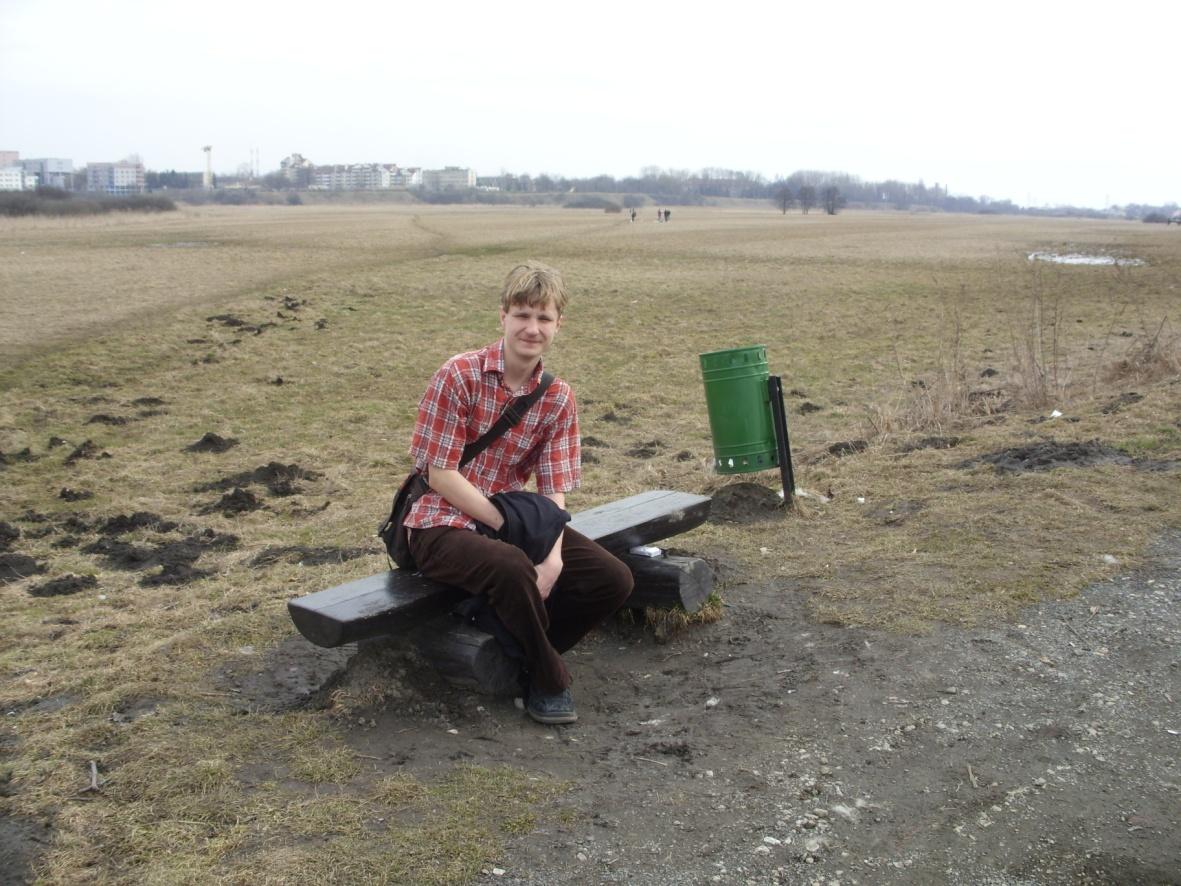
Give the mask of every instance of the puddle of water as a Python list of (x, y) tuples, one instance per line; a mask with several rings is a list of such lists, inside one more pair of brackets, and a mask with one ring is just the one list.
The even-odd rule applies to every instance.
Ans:
[(1046, 252), (1033, 252), (1028, 255), (1028, 261), (1045, 261), (1053, 263), (1071, 265), (1099, 265), (1140, 266), (1145, 264), (1144, 260), (1133, 258), (1127, 259), (1104, 255), (1090, 255), (1078, 253), (1061, 254)]

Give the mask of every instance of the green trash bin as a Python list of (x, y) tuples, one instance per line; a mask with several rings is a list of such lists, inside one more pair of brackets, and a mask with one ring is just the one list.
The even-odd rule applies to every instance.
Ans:
[(778, 467), (778, 453), (768, 386), (769, 373), (765, 346), (760, 345), (705, 353), (699, 356), (705, 390), (706, 401), (714, 452), (714, 468), (720, 474), (740, 474)]

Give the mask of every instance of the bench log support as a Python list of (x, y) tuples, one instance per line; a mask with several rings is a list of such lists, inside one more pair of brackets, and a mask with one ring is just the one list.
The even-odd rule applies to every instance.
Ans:
[(625, 605), (629, 608), (638, 609), (649, 607), (668, 609), (680, 606), (688, 613), (697, 612), (705, 603), (713, 589), (714, 581), (713, 571), (706, 562), (700, 558), (677, 556), (650, 557), (629, 553), (620, 558), (630, 569), (635, 579), (635, 589)]
[(409, 639), (417, 652), (449, 682), (487, 694), (499, 696), (514, 696), (520, 694), (521, 688), (518, 679), (520, 665), (508, 656), (494, 636), (448, 614), (430, 620), (409, 631)]

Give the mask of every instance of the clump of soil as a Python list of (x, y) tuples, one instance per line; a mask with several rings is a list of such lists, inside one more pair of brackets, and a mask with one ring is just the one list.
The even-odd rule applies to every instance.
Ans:
[(4, 521), (0, 521), (0, 551), (4, 551), (11, 547), (12, 542), (16, 541), (20, 537), (21, 533), (18, 528)]
[(683, 450), (674, 455), (675, 461), (682, 462), (690, 461), (694, 458), (692, 452), (688, 450)]
[[(218, 314), (206, 318), (206, 322), (217, 322), (226, 327), (239, 329), (244, 332), (250, 332), (257, 336), (261, 334), (266, 329), (278, 325), (272, 322), (266, 322), (259, 324), (250, 324), (233, 314)], [(233, 342), (237, 344), (237, 340)]]
[(1103, 406), (1101, 410), (1102, 414), (1109, 415), (1114, 414), (1120, 411), (1126, 406), (1134, 404), (1144, 399), (1144, 395), (1134, 392), (1125, 392), (1115, 399)]
[(196, 569), (185, 563), (170, 563), (164, 565), (159, 573), (146, 576), (138, 583), (143, 587), (154, 587), (162, 585), (178, 585), (187, 584), (206, 577), (213, 574), (207, 571)]
[(581, 445), (588, 447), (610, 448), (610, 444), (592, 435), (581, 436)]
[(220, 314), (211, 316), (205, 318), (207, 322), (217, 322), (226, 327), (233, 328), (245, 326), (246, 322), (240, 318), (232, 314)]
[(101, 525), (100, 532), (106, 535), (117, 535), (136, 530), (149, 529), (164, 533), (170, 532), (176, 529), (178, 524), (172, 521), (167, 521), (155, 513), (149, 512), (136, 512), (130, 515), (118, 515), (108, 519)]
[(855, 454), (865, 451), (868, 447), (868, 441), (861, 439), (855, 440), (841, 441), (828, 446), (826, 451), (830, 454), (839, 457)]
[(160, 543), (154, 547), (134, 545), (117, 539), (101, 539), (86, 547), (83, 552), (98, 554), (105, 558), (109, 566), (119, 569), (136, 570), (145, 566), (175, 562), (194, 562), (206, 549), (217, 548), (235, 549), (239, 540), (235, 535), (220, 534), (207, 529), (203, 532), (190, 535), (180, 541)]
[(19, 519), (24, 522), (37, 524), (49, 522), (49, 517), (46, 515), (28, 508), (21, 516)]
[(80, 490), (67, 487), (63, 487), (59, 493), (59, 497), (64, 500), (72, 502), (90, 499), (94, 496), (94, 492), (87, 490)]
[(284, 296), (282, 304), (284, 308), (290, 311), (297, 311), (306, 304), (306, 301), (296, 299), (290, 296)]
[(166, 401), (160, 398), (152, 396), (148, 396), (135, 399), (131, 403), (132, 406), (141, 407), (157, 407), (166, 405)]
[(76, 514), (65, 515), (65, 519), (61, 521), (60, 527), (70, 532), (79, 533), (85, 533), (91, 530), (92, 525), (86, 518), (85, 514)]
[(0, 468), (12, 463), (19, 462), (29, 462), (36, 461), (37, 457), (32, 452), (30, 448), (27, 447), (14, 453), (6, 454), (0, 451)]
[(602, 415), (600, 416), (599, 420), (612, 423), (621, 423), (625, 424), (630, 423), (631, 419), (617, 412), (615, 408), (612, 408)]
[(868, 511), (866, 516), (885, 525), (896, 525), (902, 523), (911, 516), (920, 512), (925, 508), (925, 502), (916, 500), (900, 500), (879, 506)]
[(97, 585), (97, 578), (92, 575), (76, 575), (71, 573), (34, 586), (28, 589), (28, 593), (32, 596), (42, 598), (46, 597), (72, 595)]
[(70, 445), (65, 439), (55, 435), (50, 437), (47, 444), (49, 449), (53, 449), (62, 446)]
[(277, 376), (268, 382), (269, 384), (277, 386), (282, 386), (285, 382), (282, 376)]
[(583, 464), (599, 464), (601, 460), (592, 452), (583, 452), (581, 455), (581, 460)]
[(271, 494), (278, 496), (289, 496), (303, 491), (296, 485), (296, 481), (303, 479), (315, 481), (321, 478), (320, 474), (303, 468), (296, 464), (285, 465), (277, 462), (271, 462), (254, 470), (225, 477), (216, 481), (196, 487), (194, 491), (223, 491), (252, 484), (265, 485)]
[(201, 510), (202, 514), (220, 513), (228, 517), (250, 512), (263, 508), (263, 503), (251, 492), (236, 486), (231, 492), (227, 493), (217, 502), (206, 507)]
[(654, 439), (653, 440), (640, 443), (628, 450), (626, 454), (632, 458), (646, 459), (654, 457), (663, 446), (662, 440)]
[(779, 495), (773, 490), (753, 482), (740, 482), (723, 487), (712, 495), (710, 520), (734, 523), (750, 523), (762, 521), (781, 510), (783, 503)]
[(114, 426), (119, 426), (127, 424), (129, 419), (125, 417), (112, 415), (103, 413), (99, 413), (91, 416), (86, 423), (89, 424), (104, 424)]
[(109, 453), (100, 449), (92, 440), (87, 439), (68, 455), (65, 460), (65, 464), (72, 464), (82, 459), (102, 459), (111, 457)]
[(340, 548), (324, 546), (312, 548), (301, 546), (273, 546), (266, 548), (251, 560), (251, 565), (257, 567), (269, 566), (279, 562), (285, 562), (307, 566), (316, 566), (344, 562), (369, 555), (374, 552), (361, 548)]
[(982, 378), (989, 378), (994, 377), (999, 374), (997, 370), (993, 368), (989, 367), (981, 371), (980, 376)]
[(1096, 439), (1080, 443), (1060, 443), (1052, 439), (1027, 446), (1011, 448), (960, 463), (959, 467), (966, 468), (981, 463), (993, 464), (998, 472), (1044, 471), (1062, 467), (1082, 467), (1103, 464), (1132, 464), (1132, 459), (1126, 452), (1103, 444)]
[(809, 401), (804, 401), (798, 408), (799, 414), (806, 415), (821, 411), (824, 408)]
[(906, 453), (928, 449), (948, 449), (956, 447), (962, 442), (962, 438), (957, 436), (930, 436), (906, 443), (899, 448), (899, 452)]
[(32, 575), (45, 573), (45, 565), (26, 555), (15, 553), (0, 554), (0, 584), (6, 584), (20, 581)]
[(316, 321), (314, 325), (316, 330), (323, 330), (327, 328), (328, 322), (326, 318), (321, 318)]
[(196, 442), (183, 449), (188, 452), (202, 452), (223, 453), (237, 445), (239, 441), (235, 438), (224, 438), (212, 432), (207, 432)]
[(86, 553), (98, 555), (108, 567), (128, 571), (140, 571), (160, 566), (161, 572), (144, 578), (139, 582), (144, 587), (162, 584), (183, 584), (208, 575), (191, 567), (207, 550), (237, 548), (239, 541), (238, 536), (216, 533), (208, 529), (201, 533), (190, 535), (181, 540), (163, 542), (153, 546), (132, 544), (115, 538), (102, 538), (82, 549)]

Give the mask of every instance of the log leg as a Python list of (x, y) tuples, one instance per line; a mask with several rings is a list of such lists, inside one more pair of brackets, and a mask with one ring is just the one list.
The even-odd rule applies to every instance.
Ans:
[(427, 622), (410, 633), (410, 639), (418, 653), (443, 675), (449, 682), (491, 695), (504, 696), (520, 695), (519, 663), (507, 656), (494, 636), (448, 615)]
[(691, 613), (698, 611), (707, 600), (713, 588), (713, 572), (707, 563), (700, 558), (676, 556), (650, 557), (629, 553), (621, 556), (622, 561), (631, 569), (635, 580), (635, 588), (626, 605), (630, 608), (653, 607), (667, 609), (678, 605)]

